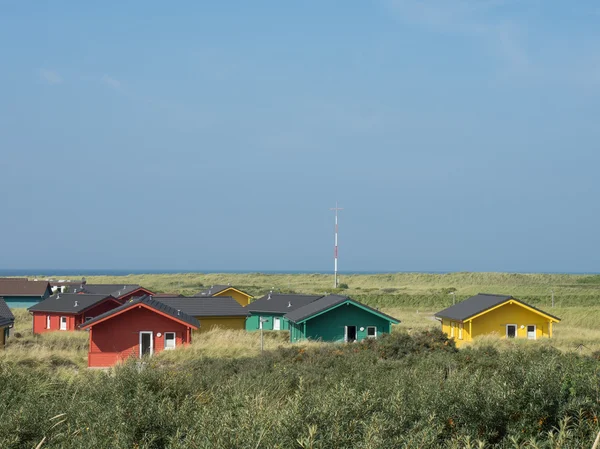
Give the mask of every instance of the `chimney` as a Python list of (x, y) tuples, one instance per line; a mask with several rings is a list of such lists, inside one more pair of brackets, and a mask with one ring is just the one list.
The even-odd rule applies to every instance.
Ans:
[(74, 307), (78, 307), (78, 301), (75, 301), (74, 303)]
[(178, 315), (180, 315), (180, 309), (178, 309), (177, 312)]
[(271, 298), (271, 293), (270, 291), (267, 297), (267, 300), (270, 300)]
[(61, 293), (57, 294), (57, 298), (55, 299), (60, 299), (60, 294)]
[(292, 306), (291, 302), (288, 302), (288, 306), (286, 307), (290, 308)]

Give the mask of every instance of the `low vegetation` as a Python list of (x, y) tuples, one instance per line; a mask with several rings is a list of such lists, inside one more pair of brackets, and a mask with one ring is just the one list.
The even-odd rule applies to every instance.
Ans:
[(425, 447), (462, 448), (589, 448), (599, 428), (600, 398), (599, 362), (593, 357), (564, 353), (546, 346), (517, 345), (510, 351), (501, 351), (489, 346), (458, 351), (439, 331), (397, 332), (387, 337), (358, 344), (283, 347), (250, 357), (215, 357), (192, 351), (193, 357), (172, 357), (180, 350), (161, 354), (143, 364), (133, 362), (109, 371), (83, 370), (77, 373), (57, 373), (47, 366), (30, 367), (0, 362), (0, 401), (7, 406), (0, 409), (0, 448), (58, 447), (63, 448), (350, 448)]
[[(345, 448), (430, 447), (453, 448), (590, 448), (599, 429), (600, 399), (600, 313), (599, 276), (483, 274), (458, 273), (449, 275), (405, 274), (344, 276), (342, 292), (403, 320), (390, 336), (353, 345), (312, 343), (292, 346), (284, 333), (265, 332), (263, 353), (259, 333), (216, 330), (198, 336), (191, 346), (160, 354), (142, 364), (133, 362), (110, 370), (87, 370), (87, 332), (57, 332), (33, 336), (28, 312), (18, 310), (15, 331), (5, 351), (0, 351), (0, 412), (0, 448), (107, 448)], [(508, 341), (492, 336), (477, 339), (472, 346), (459, 351), (441, 333), (433, 312), (452, 304), (452, 291), (458, 300), (481, 291), (511, 294), (547, 309), (564, 320), (556, 326), (552, 341)], [(255, 295), (274, 290), (319, 293), (331, 291), (331, 277), (320, 275), (191, 275), (187, 274), (90, 278), (88, 282), (139, 283), (157, 291), (192, 294), (209, 285), (230, 282)], [(550, 309), (550, 288), (555, 290), (556, 308)]]

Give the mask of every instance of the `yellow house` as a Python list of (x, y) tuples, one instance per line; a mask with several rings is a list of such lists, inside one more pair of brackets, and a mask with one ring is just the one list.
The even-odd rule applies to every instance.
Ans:
[(552, 323), (559, 323), (560, 319), (523, 302), (511, 296), (481, 293), (435, 314), (442, 325), (442, 331), (455, 340), (458, 348), (466, 342), (472, 341), (476, 336), (495, 333), (504, 338), (514, 338), (535, 340), (541, 338), (552, 338)]
[(244, 330), (246, 326), (246, 319), (249, 314), (248, 310), (243, 307), (232, 297), (185, 297), (177, 296), (171, 297), (159, 296), (154, 299), (186, 314), (195, 317), (200, 323), (199, 329), (194, 333), (203, 333), (215, 328), (240, 330)]
[(194, 295), (196, 297), (231, 297), (235, 299), (239, 304), (243, 306), (247, 306), (250, 302), (252, 296), (230, 285), (214, 285), (209, 288)]
[(0, 349), (4, 348), (7, 336), (8, 336), (9, 330), (14, 324), (14, 316), (10, 310), (10, 309), (4, 300), (0, 297)]

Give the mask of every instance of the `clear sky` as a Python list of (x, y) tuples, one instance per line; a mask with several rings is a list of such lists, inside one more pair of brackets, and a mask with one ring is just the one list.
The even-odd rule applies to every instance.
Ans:
[(397, 271), (600, 271), (600, 7), (597, 1), (507, 0), (449, 0), (157, 1), (105, 2), (0, 0), (0, 268), (80, 268), (221, 270), (332, 270), (333, 205), (340, 202), (340, 270)]

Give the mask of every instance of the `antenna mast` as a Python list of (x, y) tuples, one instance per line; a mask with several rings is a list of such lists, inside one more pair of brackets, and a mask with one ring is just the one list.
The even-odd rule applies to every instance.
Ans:
[(338, 211), (344, 209), (338, 207), (338, 204), (336, 200), (336, 204), (335, 208), (331, 208), (329, 209), (335, 211), (335, 222), (334, 243), (334, 288), (338, 288)]

